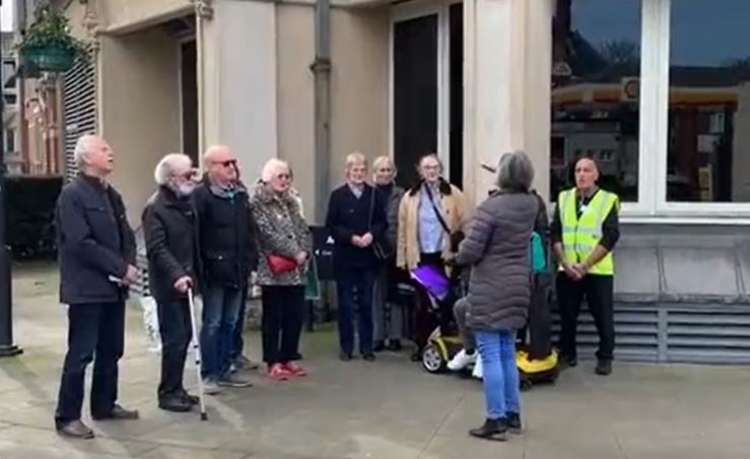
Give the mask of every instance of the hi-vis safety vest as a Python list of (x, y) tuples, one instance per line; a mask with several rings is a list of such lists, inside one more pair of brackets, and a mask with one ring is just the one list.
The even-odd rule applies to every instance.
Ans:
[[(600, 189), (594, 196), (582, 212), (580, 220), (577, 215), (576, 202), (576, 188), (563, 191), (559, 194), (558, 201), (559, 208), (561, 215), (562, 237), (565, 259), (572, 263), (583, 263), (593, 251), (602, 237), (602, 224), (612, 208), (619, 205), (619, 199), (617, 195)], [(589, 274), (602, 275), (614, 275), (614, 260), (611, 252), (589, 270)]]

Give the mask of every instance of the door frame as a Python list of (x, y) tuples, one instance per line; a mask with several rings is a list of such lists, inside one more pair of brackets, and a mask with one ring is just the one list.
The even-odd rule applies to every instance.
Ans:
[[(180, 149), (181, 151), (185, 149), (184, 115), (183, 84), (183, 45), (184, 45), (190, 42), (195, 42), (197, 47), (197, 38), (195, 34), (190, 34), (176, 39), (177, 69), (177, 87), (178, 91), (179, 127), (179, 135)], [(202, 155), (199, 143), (198, 148), (198, 163), (201, 163), (200, 159)], [(199, 164), (195, 164), (192, 167), (203, 167)], [(196, 70), (196, 81), (197, 79), (197, 67)]]
[(395, 66), (393, 49), (396, 23), (427, 16), (438, 15), (437, 46), (437, 81), (438, 92), (437, 97), (438, 112), (437, 117), (437, 154), (443, 164), (443, 177), (450, 177), (450, 52), (450, 5), (457, 3), (462, 3), (463, 0), (416, 0), (393, 6), (391, 10), (389, 40), (388, 131), (389, 156), (395, 161), (394, 138), (394, 89)]

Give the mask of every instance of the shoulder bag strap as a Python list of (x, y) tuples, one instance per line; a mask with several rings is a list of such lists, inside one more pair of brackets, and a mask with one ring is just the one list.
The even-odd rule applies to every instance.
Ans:
[(429, 185), (425, 184), (425, 189), (433, 209), (441, 225), (447, 234), (451, 236), (451, 232), (441, 213), (437, 207), (434, 201), (432, 193), (430, 189)]

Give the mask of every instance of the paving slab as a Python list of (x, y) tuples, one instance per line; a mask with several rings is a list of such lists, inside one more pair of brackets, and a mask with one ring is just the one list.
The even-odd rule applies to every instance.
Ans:
[[(96, 432), (97, 438), (91, 442), (63, 439), (54, 432), (53, 419), (67, 330), (65, 310), (55, 303), (56, 274), (53, 269), (36, 266), (28, 271), (16, 270), (14, 324), (16, 338), (26, 353), (15, 358), (0, 360), (0, 459), (119, 458), (171, 459), (175, 458), (220, 459), (445, 459), (521, 458), (528, 459), (643, 459), (737, 459), (750, 457), (748, 390), (750, 386), (750, 366), (639, 365), (616, 362), (612, 377), (602, 378), (593, 374), (593, 362), (583, 360), (577, 368), (564, 371), (555, 385), (538, 386), (522, 395), (524, 434), (502, 443), (471, 439), (466, 431), (484, 422), (484, 399), (481, 382), (452, 375), (430, 375), (409, 360), (409, 353), (381, 353), (373, 364), (359, 359), (346, 363), (337, 360), (335, 324), (326, 324), (303, 336), (303, 363), (311, 375), (288, 382), (270, 381), (259, 371), (248, 372), (253, 388), (227, 390), (208, 399), (209, 422), (202, 422), (196, 412), (179, 414), (162, 411), (155, 405), (160, 355), (149, 352), (138, 305), (128, 306), (126, 348), (120, 367), (120, 399), (123, 405), (140, 410), (141, 420), (124, 422), (92, 422), (85, 400), (83, 418)], [(260, 357), (260, 335), (256, 332), (246, 333), (246, 350), (255, 361)], [(184, 380), (188, 390), (195, 391), (195, 368), (189, 362)]]

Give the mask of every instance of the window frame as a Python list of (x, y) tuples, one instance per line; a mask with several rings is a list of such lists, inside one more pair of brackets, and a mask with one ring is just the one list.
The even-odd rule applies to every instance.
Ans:
[[(677, 202), (668, 200), (667, 189), (671, 47), (671, 24), (673, 0), (642, 0), (641, 75), (641, 92), (640, 96), (641, 126), (650, 126), (640, 130), (639, 161), (639, 201), (636, 206), (623, 205), (623, 216), (638, 218), (646, 216), (659, 217), (679, 217), (693, 222), (702, 219), (710, 223), (725, 222), (727, 218), (750, 218), (750, 202)], [(654, 152), (654, 156), (647, 153)], [(656, 192), (646, 193), (650, 190)]]

